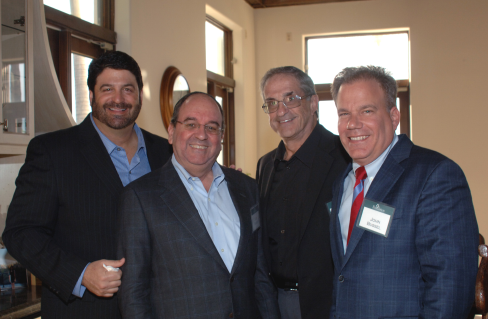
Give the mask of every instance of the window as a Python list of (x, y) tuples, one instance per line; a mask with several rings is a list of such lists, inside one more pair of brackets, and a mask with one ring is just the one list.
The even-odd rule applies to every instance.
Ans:
[(316, 89), (319, 96), (319, 122), (331, 132), (338, 135), (337, 126), (338, 119), (335, 105), (330, 94), (330, 89), (334, 76), (344, 68), (349, 66), (370, 65), (385, 67), (397, 81), (398, 87), (398, 95), (397, 102), (401, 115), (400, 123), (397, 129), (397, 134), (401, 133), (410, 135), (409, 88), (409, 37), (408, 32), (398, 32), (394, 33), (384, 33), (319, 37), (306, 37), (306, 70), (316, 85)]
[(48, 27), (47, 31), (54, 65), (66, 101), (72, 112), (73, 117), (77, 123), (81, 122), (91, 110), (88, 89), (86, 83), (88, 66), (92, 59), (99, 57), (107, 49), (113, 49), (116, 37), (113, 24), (114, 0), (45, 0), (45, 14)]
[(234, 104), (234, 94), (235, 82), (233, 79), (233, 66), (232, 62), (233, 56), (232, 49), (233, 45), (232, 40), (232, 31), (211, 17), (207, 16), (207, 20), (205, 25), (206, 33), (206, 57), (207, 79), (207, 92), (216, 98), (218, 102), (222, 105), (224, 114), (224, 120), (226, 124), (222, 146), (222, 150), (217, 161), (219, 164), (227, 166), (235, 163), (235, 139)]

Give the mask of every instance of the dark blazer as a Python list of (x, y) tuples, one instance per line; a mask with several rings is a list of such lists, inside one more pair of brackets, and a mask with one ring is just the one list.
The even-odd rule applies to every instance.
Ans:
[(127, 258), (123, 269), (122, 284), (118, 295), (120, 308), (124, 318), (189, 318), (193, 319), (242, 318), (250, 319), (261, 318), (259, 309), (264, 318), (280, 318), (274, 289), (267, 275), (261, 244), (261, 231), (259, 225), (259, 210), (257, 186), (254, 180), (237, 171), (222, 167), (231, 197), (240, 219), (240, 238), (237, 252), (232, 271), (229, 272), (215, 247), (193, 202), (170, 160), (162, 168), (143, 177), (127, 186), (120, 199), (119, 240), (119, 256)]
[[(116, 298), (99, 298), (86, 290), (82, 299), (71, 295), (74, 287), (87, 263), (102, 259), (116, 259), (116, 239), (117, 201), (123, 185), (107, 151), (88, 116), (81, 124), (71, 128), (42, 135), (34, 138), (29, 144), (25, 162), (20, 171), (16, 183), (17, 187), (8, 211), (3, 239), (9, 253), (43, 282), (42, 301), (42, 318), (120, 318)], [(171, 150), (167, 140), (142, 130), (151, 169), (160, 168), (170, 156)]]
[(332, 252), (335, 266), (334, 289), (334, 300), (331, 313), (335, 318), (362, 318), (366, 319), (389, 318), (443, 318), (455, 319), (466, 318), (474, 300), (474, 290), (477, 268), (478, 228), (468, 184), (460, 167), (448, 158), (436, 152), (416, 146), (404, 135), (400, 135), (397, 144), (393, 147), (368, 190), (366, 198), (393, 206), (395, 210), (387, 239), (354, 226), (345, 256), (341, 234), (338, 213), (342, 199), (344, 179), (351, 169), (351, 164), (335, 184), (331, 228)]
[[(344, 169), (350, 160), (343, 148), (338, 136), (333, 135), (318, 123), (321, 137), (319, 145), (313, 158), (312, 173), (307, 184), (307, 195), (302, 201), (300, 211), (303, 217), (301, 223), (300, 240), (298, 251), (298, 266), (299, 294), (301, 314), (303, 319), (328, 318), (331, 301), (333, 267), (330, 249), (329, 224), (329, 210), (325, 205), (332, 201), (332, 186), (335, 179)], [(269, 268), (271, 263), (266, 221), (267, 207), (273, 204), (268, 202), (269, 195), (274, 175), (274, 161), (277, 148), (261, 158), (258, 163), (256, 177), (259, 185), (263, 227), (263, 243), (265, 255)]]

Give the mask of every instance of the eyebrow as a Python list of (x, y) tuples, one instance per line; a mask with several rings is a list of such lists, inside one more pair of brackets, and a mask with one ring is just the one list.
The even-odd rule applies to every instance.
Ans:
[[(291, 92), (287, 92), (282, 95), (282, 97), (290, 96), (290, 95), (294, 94), (294, 91), (289, 91)], [(266, 101), (273, 100), (277, 100), (274, 98), (266, 98)]]
[[(359, 110), (363, 110), (369, 108), (373, 108), (377, 110), (379, 108), (376, 105), (372, 104), (368, 104), (364, 105), (360, 107), (359, 106)], [(339, 108), (338, 107), (337, 112), (351, 112), (347, 109), (343, 108)]]
[[(113, 87), (116, 85), (110, 84), (103, 84), (100, 86), (100, 90), (101, 89), (105, 87)], [(127, 87), (131, 87), (135, 89), (135, 88), (134, 84), (128, 83), (121, 86), (124, 88)]]
[[(185, 122), (189, 120), (196, 121), (198, 122), (196, 118), (192, 117), (188, 117), (181, 122)], [(210, 121), (202, 125), (206, 125), (211, 123), (214, 124), (218, 125), (220, 128), (220, 124), (216, 121)]]

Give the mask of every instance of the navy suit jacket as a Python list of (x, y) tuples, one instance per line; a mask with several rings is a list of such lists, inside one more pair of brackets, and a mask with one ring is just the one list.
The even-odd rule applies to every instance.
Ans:
[(351, 164), (334, 186), (334, 196), (330, 227), (333, 259), (335, 268), (333, 299), (331, 318), (426, 318), (461, 319), (466, 317), (474, 301), (474, 290), (477, 268), (478, 228), (468, 184), (460, 167), (451, 160), (436, 152), (415, 146), (406, 136), (401, 135), (380, 169), (366, 194), (366, 198), (391, 205), (396, 208), (387, 239), (354, 226), (345, 255), (342, 240), (338, 214), (342, 198), (344, 179), (352, 168)]
[(119, 305), (124, 318), (164, 318), (195, 319), (240, 318), (244, 319), (279, 318), (279, 311), (273, 286), (267, 274), (261, 242), (261, 230), (259, 226), (259, 198), (257, 185), (254, 180), (237, 171), (222, 167), (231, 197), (240, 219), (240, 239), (234, 263), (230, 274), (219, 254), (192, 200), (170, 160), (159, 170), (149, 173), (126, 187), (120, 199), (119, 240), (118, 255), (127, 259), (122, 268), (123, 276), (119, 294)]
[[(31, 140), (28, 147), (25, 162), (20, 171), (16, 183), (17, 187), (9, 207), (3, 239), (9, 253), (43, 282), (42, 299), (42, 318), (81, 318), (120, 318), (116, 297), (108, 298), (97, 297), (87, 289), (81, 299), (72, 295), (74, 287), (87, 263), (102, 259), (115, 259), (117, 246), (116, 234), (117, 206), (118, 198), (123, 186), (115, 167), (101, 139), (88, 116), (81, 124), (70, 128), (38, 136)], [(142, 130), (146, 146), (148, 159), (152, 170), (160, 168), (170, 156), (171, 148), (167, 140)]]

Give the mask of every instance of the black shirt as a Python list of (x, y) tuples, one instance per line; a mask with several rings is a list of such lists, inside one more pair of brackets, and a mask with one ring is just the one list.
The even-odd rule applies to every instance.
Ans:
[(311, 172), (313, 160), (320, 138), (317, 124), (311, 134), (289, 161), (283, 160), (286, 151), (283, 141), (279, 144), (274, 161), (274, 174), (267, 206), (268, 212), (266, 222), (268, 226), (268, 238), (272, 260), (271, 267), (271, 273), (276, 282), (298, 282), (297, 268), (298, 252), (298, 248), (302, 218), (300, 211), (302, 200), (305, 196), (308, 182)]

